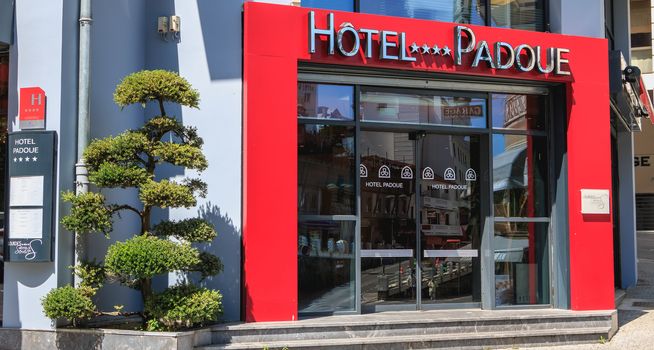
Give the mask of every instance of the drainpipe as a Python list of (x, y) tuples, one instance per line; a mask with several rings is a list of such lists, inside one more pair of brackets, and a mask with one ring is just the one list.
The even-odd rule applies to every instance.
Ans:
[[(80, 0), (79, 37), (79, 70), (78, 74), (79, 78), (78, 89), (78, 113), (77, 162), (75, 165), (75, 176), (76, 194), (80, 194), (87, 193), (89, 187), (88, 172), (82, 156), (84, 151), (89, 144), (90, 132), (90, 48), (92, 17), (91, 16), (91, 0)], [(75, 265), (79, 265), (84, 257), (84, 243), (81, 238), (82, 232), (75, 233)], [(81, 281), (75, 275), (75, 285), (78, 286)]]

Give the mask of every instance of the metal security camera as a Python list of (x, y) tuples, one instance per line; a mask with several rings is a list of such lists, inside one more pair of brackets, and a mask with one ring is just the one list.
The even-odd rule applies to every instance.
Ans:
[(634, 66), (628, 66), (624, 69), (623, 73), (626, 81), (632, 83), (637, 83), (641, 75), (641, 71), (638, 67)]

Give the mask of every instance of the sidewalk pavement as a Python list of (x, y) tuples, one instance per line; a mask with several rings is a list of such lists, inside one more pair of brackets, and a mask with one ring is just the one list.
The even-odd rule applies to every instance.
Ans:
[(639, 277), (637, 286), (626, 291), (626, 297), (618, 308), (618, 314), (620, 329), (610, 342), (603, 343), (599, 338), (596, 344), (557, 346), (547, 347), (547, 349), (558, 350), (654, 350), (654, 232), (638, 232), (638, 269)]

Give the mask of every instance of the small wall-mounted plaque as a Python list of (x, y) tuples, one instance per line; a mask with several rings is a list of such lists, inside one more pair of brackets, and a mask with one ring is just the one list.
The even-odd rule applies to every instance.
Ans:
[(609, 189), (581, 189), (581, 214), (610, 214)]

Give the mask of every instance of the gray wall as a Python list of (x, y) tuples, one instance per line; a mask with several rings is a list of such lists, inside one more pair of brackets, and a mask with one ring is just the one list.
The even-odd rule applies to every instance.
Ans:
[[(118, 134), (124, 130), (141, 126), (144, 120), (142, 107), (137, 105), (127, 107), (122, 110), (113, 102), (113, 91), (122, 78), (131, 73), (145, 68), (145, 26), (143, 22), (145, 17), (145, 2), (125, 0), (102, 1), (94, 0), (92, 10), (93, 20), (91, 42), (91, 138), (99, 138)], [(88, 250), (86, 258), (103, 261), (108, 246), (117, 241), (122, 241), (140, 232), (140, 221), (136, 215), (126, 211), (121, 213), (121, 219), (114, 221), (114, 229), (109, 240), (96, 233), (87, 237), (86, 245)], [(98, 293), (96, 300), (100, 309), (112, 311), (114, 305), (124, 305), (126, 312), (141, 309), (140, 294), (135, 290), (115, 284), (107, 284)], [(109, 201), (115, 203), (127, 203), (138, 207), (139, 203), (136, 191), (132, 189), (102, 190)]]
[[(148, 0), (144, 31), (146, 38), (146, 68), (151, 69), (161, 69), (177, 70), (199, 91), (201, 98), (199, 109), (181, 108), (167, 106), (166, 112), (183, 121), (185, 125), (196, 126), (200, 135), (204, 140), (204, 150), (209, 163), (208, 169), (201, 174), (191, 171), (184, 172), (178, 168), (165, 168), (157, 175), (164, 177), (190, 176), (200, 178), (207, 182), (209, 191), (207, 198), (199, 200), (196, 207), (189, 209), (172, 209), (155, 213), (158, 217), (176, 220), (199, 216), (211, 221), (219, 233), (216, 240), (203, 248), (220, 256), (226, 270), (219, 275), (206, 281), (205, 286), (218, 289), (222, 292), (226, 320), (240, 320), (241, 212), (241, 99), (242, 81), (241, 18), (242, 0), (195, 0)], [(181, 36), (178, 42), (161, 40), (156, 30), (157, 16), (174, 14), (181, 17)], [(154, 116), (159, 109), (147, 108), (146, 116)], [(167, 284), (175, 283), (175, 276), (171, 276)]]
[[(209, 191), (207, 198), (199, 200), (197, 208), (161, 210), (154, 212), (154, 219), (181, 219), (199, 216), (205, 217), (215, 225), (219, 235), (215, 241), (203, 248), (220, 256), (225, 266), (225, 272), (204, 282), (209, 287), (222, 291), (226, 320), (238, 320), (240, 316), (241, 129), (241, 0), (224, 1), (202, 0), (191, 1), (157, 0), (133, 1), (121, 0), (112, 2), (94, 1), (92, 97), (92, 137), (115, 135), (126, 129), (139, 127), (145, 119), (158, 114), (157, 106), (131, 106), (121, 111), (112, 101), (112, 92), (124, 75), (143, 69), (164, 69), (178, 71), (199, 91), (201, 98), (199, 110), (168, 104), (165, 109), (169, 115), (174, 115), (186, 125), (195, 126), (205, 141), (204, 150), (209, 162), (209, 167), (202, 175), (172, 167), (161, 167), (157, 178), (199, 177), (208, 183)], [(89, 258), (102, 260), (108, 246), (116, 240), (123, 240), (138, 232), (140, 226), (135, 216), (126, 211), (109, 241), (98, 235), (92, 238)], [(140, 308), (140, 296), (134, 291), (118, 285), (108, 285), (101, 290), (98, 296), (99, 306), (110, 311), (115, 304), (124, 304), (127, 311)], [(181, 16), (181, 41), (162, 40), (157, 32), (157, 16)], [(109, 200), (122, 201), (127, 200), (138, 206), (136, 192), (131, 190), (107, 191)], [(156, 285), (161, 289), (176, 282), (176, 276), (172, 275), (166, 279), (160, 279)], [(115, 18), (120, 18), (120, 26), (116, 26)]]
[[(76, 111), (76, 81), (71, 73), (76, 69), (76, 30), (75, 24), (78, 11), (75, 2), (59, 0), (22, 0), (16, 4), (15, 36), (13, 45), (10, 49), (10, 74), (9, 119), (11, 131), (17, 131), (16, 126), (11, 126), (18, 107), (18, 91), (19, 87), (40, 86), (45, 90), (47, 98), (47, 129), (57, 131), (59, 140), (58, 159), (59, 177), (57, 192), (72, 188), (72, 166), (74, 162), (74, 139), (75, 135), (74, 118)], [(54, 263), (5, 263), (3, 327), (17, 327), (37, 329), (46, 329), (51, 327), (51, 322), (43, 315), (40, 303), (41, 298), (51, 289), (71, 281), (67, 267), (72, 261), (72, 235), (58, 227), (54, 233), (57, 237)], [(55, 206), (59, 212), (62, 206)]]
[[(223, 274), (204, 282), (208, 286), (222, 291), (226, 321), (240, 319), (241, 145), (241, 15), (242, 1), (185, 0), (93, 1), (92, 51), (91, 132), (93, 138), (115, 135), (127, 129), (141, 126), (146, 117), (154, 116), (156, 109), (131, 106), (121, 110), (111, 101), (115, 85), (127, 74), (143, 69), (167, 69), (180, 71), (201, 94), (200, 110), (168, 106), (168, 111), (188, 125), (196, 126), (205, 143), (204, 148), (210, 167), (202, 174), (186, 173), (180, 168), (164, 167), (157, 177), (198, 176), (209, 184), (209, 195), (194, 208), (160, 211), (155, 214), (160, 219), (179, 219), (202, 216), (214, 223), (220, 236), (204, 248), (220, 256), (225, 266)], [(59, 131), (59, 191), (72, 188), (76, 133), (78, 1), (24, 0), (16, 5), (15, 41), (11, 49), (10, 94), (10, 116), (16, 116), (18, 87), (40, 86), (46, 91), (48, 100), (47, 129)], [(5, 268), (4, 319), (3, 326), (42, 329), (51, 328), (51, 322), (42, 313), (40, 300), (50, 289), (72, 282), (68, 266), (72, 264), (73, 252), (72, 235), (58, 226), (55, 263), (22, 264), (7, 263)], [(117, 240), (124, 240), (138, 232), (140, 223), (128, 211), (117, 224), (110, 240), (96, 234), (86, 237), (86, 258), (102, 260), (108, 246)], [(114, 305), (123, 304), (126, 311), (140, 308), (140, 297), (137, 292), (118, 285), (107, 285), (98, 293), (97, 300), (101, 309), (111, 311)], [(181, 15), (181, 42), (162, 41), (156, 32), (156, 22), (158, 15)], [(131, 190), (104, 191), (110, 201), (138, 204), (136, 191)], [(160, 280), (160, 288), (175, 283), (175, 278)], [(59, 205), (58, 219), (66, 213), (67, 206)]]

